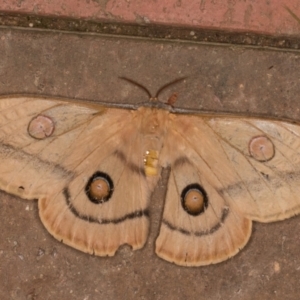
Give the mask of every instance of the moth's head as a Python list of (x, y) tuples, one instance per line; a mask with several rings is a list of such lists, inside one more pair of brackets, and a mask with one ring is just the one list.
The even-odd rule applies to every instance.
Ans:
[(125, 80), (130, 83), (137, 86), (146, 92), (149, 97), (149, 101), (139, 104), (139, 106), (152, 107), (169, 110), (172, 110), (177, 99), (177, 93), (173, 93), (168, 99), (167, 102), (161, 102), (158, 97), (161, 92), (172, 85), (182, 81), (186, 79), (186, 77), (182, 77), (172, 81), (164, 85), (156, 92), (155, 96), (153, 96), (147, 88), (141, 84), (131, 79), (124, 77), (118, 77), (121, 79)]

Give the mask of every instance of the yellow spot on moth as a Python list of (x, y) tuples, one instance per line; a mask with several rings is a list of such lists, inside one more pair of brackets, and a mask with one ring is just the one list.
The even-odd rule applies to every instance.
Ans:
[(158, 168), (157, 170), (158, 162), (158, 151), (154, 150), (148, 150), (145, 155), (144, 158), (144, 160), (145, 172), (147, 176), (156, 176), (158, 173)]

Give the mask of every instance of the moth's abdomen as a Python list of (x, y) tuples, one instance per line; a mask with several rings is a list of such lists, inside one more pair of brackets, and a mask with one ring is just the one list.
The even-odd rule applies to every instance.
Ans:
[(169, 112), (155, 108), (141, 107), (137, 112), (138, 117), (139, 115), (140, 121), (139, 132), (141, 139), (144, 170), (147, 177), (154, 177), (160, 174), (161, 165), (159, 157), (162, 149), (163, 143), (164, 138), (167, 131), (169, 118)]

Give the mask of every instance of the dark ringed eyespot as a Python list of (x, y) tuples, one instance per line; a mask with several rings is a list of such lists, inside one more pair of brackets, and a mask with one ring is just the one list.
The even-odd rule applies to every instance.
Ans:
[(110, 176), (106, 173), (98, 171), (99, 172), (94, 173), (88, 181), (88, 182), (85, 188), (86, 195), (87, 195), (90, 201), (96, 204), (104, 203), (110, 199), (112, 195), (114, 187), (113, 182)]
[(197, 183), (195, 183), (187, 186), (182, 190), (181, 197), (181, 203), (183, 208), (188, 214), (193, 216), (197, 216), (204, 212), (208, 205), (208, 198), (207, 194), (203, 188)]

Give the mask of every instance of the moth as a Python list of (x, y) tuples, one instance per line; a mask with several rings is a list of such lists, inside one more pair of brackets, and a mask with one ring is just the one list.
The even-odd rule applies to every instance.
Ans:
[(150, 98), (148, 102), (126, 109), (66, 100), (24, 96), (0, 99), (0, 189), (28, 200), (38, 199), (39, 214), (42, 222), (51, 235), (60, 241), (83, 252), (101, 256), (113, 256), (121, 245), (128, 244), (134, 250), (142, 248), (146, 241), (149, 228), (149, 205), (151, 194), (159, 179), (163, 167), (170, 169), (164, 208), (159, 234), (156, 241), (155, 252), (161, 258), (182, 266), (199, 266), (222, 262), (239, 252), (250, 238), (252, 221), (269, 222), (285, 219), (300, 213), (300, 126), (290, 121), (200, 113), (190, 113), (173, 108), (175, 97), (171, 97), (167, 103), (162, 103), (156, 99), (161, 91), (182, 79), (178, 79), (162, 87), (154, 98), (141, 84), (135, 83), (146, 91)]

